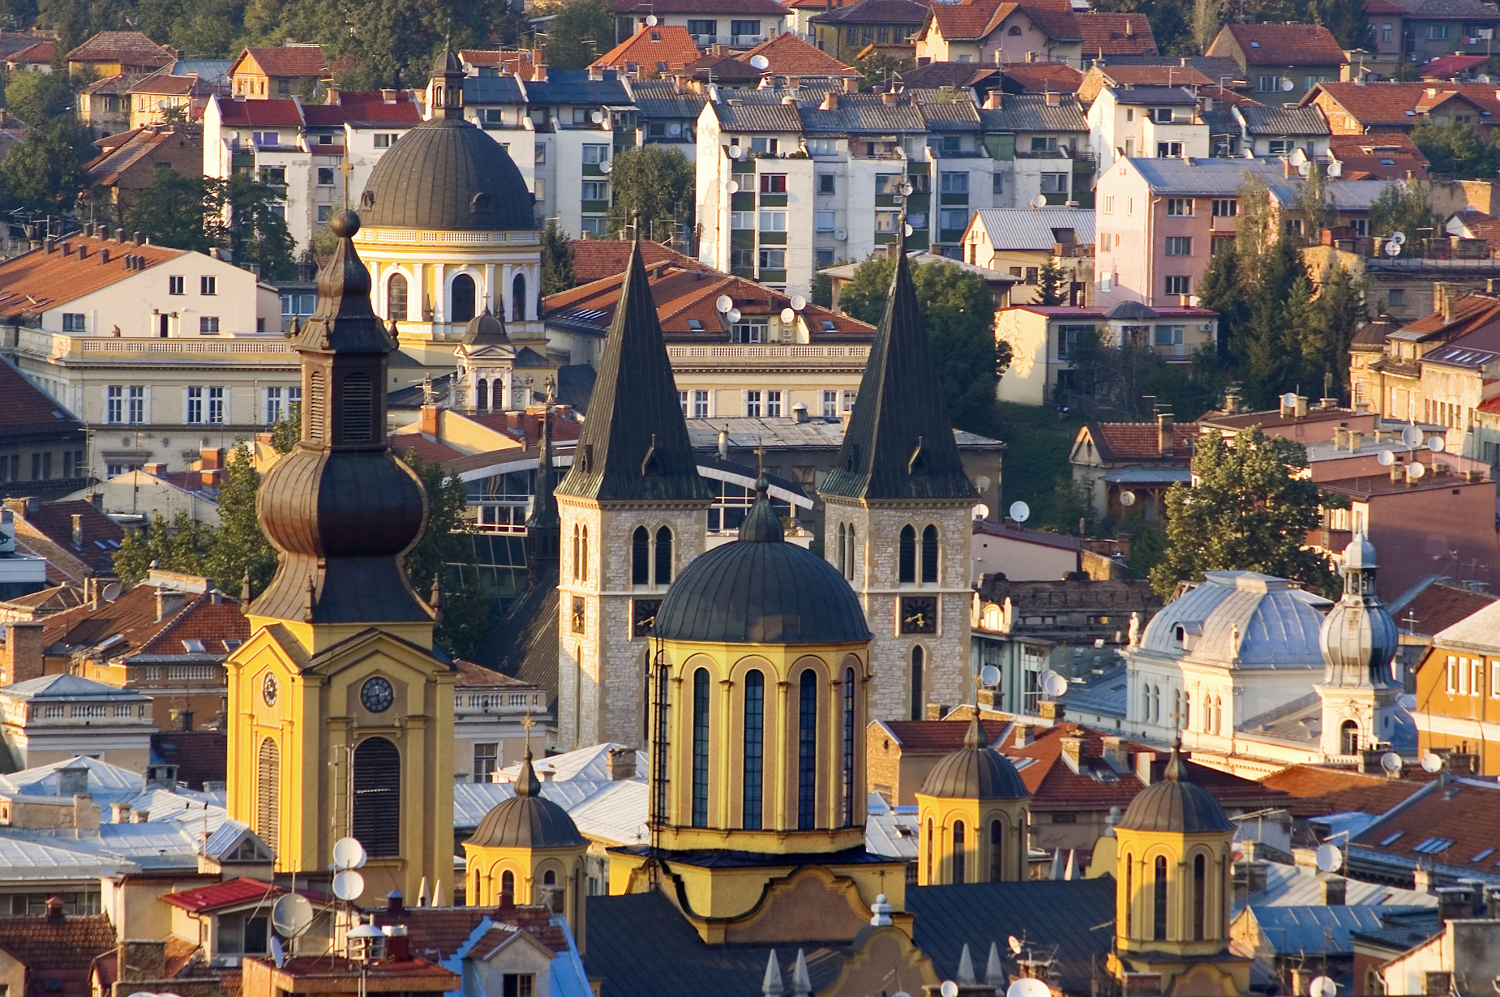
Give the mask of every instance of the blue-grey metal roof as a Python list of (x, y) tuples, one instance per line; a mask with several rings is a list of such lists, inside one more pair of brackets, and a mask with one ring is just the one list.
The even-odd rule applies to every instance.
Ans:
[(1121, 104), (1163, 106), (1184, 105), (1197, 105), (1198, 97), (1188, 89), (1181, 87), (1149, 86), (1141, 87), (1112, 87), (1106, 88), (1116, 101)]
[(78, 699), (83, 698), (104, 698), (124, 702), (147, 701), (150, 697), (112, 685), (69, 674), (54, 674), (19, 682), (5, 687), (4, 692), (9, 697), (26, 700), (56, 698)]
[(736, 100), (726, 100), (719, 103), (710, 104), (720, 123), (721, 130), (732, 130), (737, 133), (754, 132), (801, 133), (803, 126), (801, 117), (796, 106), (778, 103), (743, 102)]
[(521, 84), (528, 102), (534, 104), (568, 105), (573, 104), (629, 106), (631, 102), (630, 95), (613, 70), (604, 71), (602, 80), (592, 80), (587, 70), (550, 70), (544, 82), (525, 82)]
[(629, 84), (640, 119), (697, 119), (707, 101), (705, 96), (689, 92), (679, 92), (674, 84), (661, 81), (645, 81)]
[(1262, 159), (1195, 158), (1189, 162), (1179, 158), (1136, 158), (1127, 161), (1146, 181), (1153, 193), (1207, 196), (1236, 194), (1247, 174), (1257, 176), (1269, 184), (1286, 180), (1282, 165), (1278, 160)]
[(1246, 134), (1260, 136), (1327, 136), (1331, 132), (1320, 108), (1314, 105), (1269, 107), (1250, 105), (1238, 105), (1231, 110), (1243, 120)]
[[(1324, 664), (1318, 640), (1324, 613), (1332, 602), (1311, 593), (1290, 587), (1284, 579), (1248, 571), (1208, 571), (1203, 583), (1165, 606), (1146, 627), (1138, 653), (1178, 659), (1191, 655), (1194, 659), (1214, 661), (1238, 669), (1323, 670)], [(1179, 624), (1201, 631), (1192, 647), (1186, 650), (1176, 634)]]
[(1164, 484), (1178, 482), (1188, 483), (1191, 479), (1191, 471), (1187, 468), (1155, 467), (1128, 467), (1112, 471), (1105, 475), (1104, 480), (1110, 483), (1125, 484)]
[(230, 86), (228, 74), (233, 60), (225, 59), (178, 59), (170, 73), (175, 76), (197, 75), (200, 82), (225, 87)]
[[(1095, 241), (1095, 217), (1093, 211), (1050, 206), (1045, 208), (1003, 209), (982, 209), (977, 212), (977, 223), (984, 228), (993, 247), (998, 251), (1038, 250), (1050, 252), (1057, 242), (1073, 242), (1091, 246)], [(1072, 240), (1058, 238), (1059, 232), (1073, 232)]]
[(498, 76), (494, 77), (466, 77), (463, 82), (463, 98), (466, 105), (513, 104), (524, 104), (528, 101), (518, 78), (513, 76)]
[(992, 133), (1049, 132), (1088, 132), (1089, 128), (1082, 109), (1074, 95), (1018, 94), (1004, 94), (1000, 96), (1001, 107), (993, 109), (980, 108), (979, 113), (984, 131)]
[(1082, 683), (1071, 683), (1062, 699), (1072, 715), (1080, 711), (1106, 716), (1124, 717), (1127, 711), (1128, 687), (1127, 666), (1122, 662), (1102, 670), (1101, 674), (1090, 676)]
[[(1340, 212), (1367, 211), (1388, 187), (1399, 182), (1394, 180), (1384, 181), (1371, 179), (1358, 181), (1330, 180), (1325, 181), (1325, 194), (1328, 201)], [(1282, 177), (1279, 182), (1269, 184), (1272, 195), (1286, 205), (1294, 204), (1298, 197), (1298, 189), (1295, 182)]]
[(886, 104), (876, 95), (846, 95), (840, 97), (836, 108), (824, 111), (820, 106), (805, 104), (798, 107), (804, 130), (809, 133), (863, 133), (882, 134), (905, 133), (925, 133), (928, 129), (917, 107), (908, 103)]
[(1406, 913), (1427, 913), (1426, 908), (1388, 907), (1337, 905), (1320, 905), (1302, 906), (1252, 905), (1249, 910), (1256, 923), (1262, 944), (1277, 954), (1352, 956), (1353, 952), (1350, 935), (1354, 932), (1377, 932), (1384, 929), (1383, 915)]

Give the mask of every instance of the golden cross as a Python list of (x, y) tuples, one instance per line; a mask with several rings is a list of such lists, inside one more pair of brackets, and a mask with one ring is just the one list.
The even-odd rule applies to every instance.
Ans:
[(764, 475), (764, 449), (762, 440), (759, 436), (757, 439), (757, 446), (754, 451), (757, 456), (757, 464), (758, 474)]
[(339, 168), (343, 174), (344, 178), (343, 193), (344, 209), (348, 210), (350, 206), (350, 177), (352, 170), (352, 166), (350, 162), (349, 151), (346, 138), (346, 142), (343, 160)]
[(535, 723), (530, 716), (530, 706), (529, 703), (525, 706), (525, 714), (521, 722), (522, 725), (525, 730), (526, 746), (528, 753), (530, 750), (530, 732)]

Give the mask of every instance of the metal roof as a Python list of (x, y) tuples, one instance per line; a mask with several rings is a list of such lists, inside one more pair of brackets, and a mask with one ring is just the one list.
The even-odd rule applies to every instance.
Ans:
[(472, 123), (459, 119), (436, 117), (406, 131), (376, 163), (360, 199), (366, 227), (453, 230), (534, 230), (533, 199), (520, 172), (504, 148)]
[(1243, 120), (1246, 133), (1252, 135), (1285, 136), (1325, 136), (1330, 134), (1329, 127), (1320, 107), (1314, 105), (1269, 107), (1246, 104), (1233, 106), (1230, 111)]
[(56, 674), (23, 681), (0, 688), (0, 695), (26, 700), (61, 698), (69, 699), (88, 698), (106, 698), (114, 701), (127, 702), (148, 701), (150, 697), (115, 686), (68, 674)]
[[(1368, 211), (1375, 202), (1388, 187), (1402, 181), (1369, 179), (1356, 181), (1342, 180), (1326, 180), (1325, 185), (1325, 197), (1339, 212)], [(1297, 188), (1294, 181), (1283, 177), (1280, 181), (1269, 184), (1271, 194), (1284, 204), (1291, 205), (1298, 199)]]
[(1173, 105), (1196, 105), (1199, 98), (1189, 90), (1179, 87), (1150, 86), (1140, 87), (1109, 87), (1105, 88), (1114, 98), (1118, 104), (1166, 106)]
[(746, 102), (731, 99), (710, 104), (719, 121), (722, 131), (749, 132), (774, 132), (799, 134), (804, 124), (796, 106), (779, 103)]
[(985, 132), (1088, 132), (1089, 128), (1081, 107), (1074, 95), (1018, 94), (1005, 94), (1001, 96), (1001, 107), (997, 109), (980, 108), (979, 113)]
[(588, 70), (555, 70), (549, 70), (546, 81), (523, 82), (521, 86), (529, 103), (559, 105), (579, 104), (629, 106), (632, 100), (624, 84), (618, 80), (615, 70), (604, 70), (600, 80), (591, 79)]
[(1318, 904), (1305, 906), (1252, 905), (1247, 909), (1257, 926), (1261, 942), (1276, 954), (1327, 955), (1352, 955), (1351, 933), (1384, 930), (1383, 915), (1421, 912), (1423, 908), (1336, 905), (1328, 906)]
[(517, 77), (513, 76), (498, 76), (496, 77), (466, 77), (463, 82), (463, 98), (466, 106), (496, 104), (527, 104), (527, 98)]
[(863, 133), (884, 134), (907, 133), (918, 134), (927, 132), (927, 126), (919, 109), (911, 103), (885, 104), (877, 97), (872, 100), (865, 96), (849, 95), (839, 97), (837, 108), (825, 111), (818, 105), (803, 105), (798, 108), (804, 130), (809, 133)]
[(1268, 183), (1285, 181), (1284, 171), (1280, 161), (1265, 159), (1194, 158), (1190, 162), (1177, 158), (1137, 158), (1127, 160), (1130, 167), (1136, 170), (1148, 184), (1153, 193), (1208, 196), (1236, 194), (1247, 174), (1256, 175)]
[(1060, 230), (1071, 230), (1074, 234), (1073, 242), (1086, 245), (1095, 243), (1095, 216), (1093, 211), (1048, 206), (1040, 209), (983, 209), (976, 212), (976, 219), (972, 224), (982, 227), (995, 249), (1000, 251), (1021, 250), (1051, 251), (1055, 243), (1071, 241), (1056, 237)]
[[(1207, 571), (1204, 582), (1165, 606), (1145, 628), (1138, 653), (1179, 659), (1187, 657), (1226, 664), (1237, 670), (1271, 670), (1323, 671), (1324, 663), (1318, 636), (1329, 600), (1290, 586), (1286, 580), (1249, 571)], [(1196, 626), (1202, 635), (1188, 649), (1175, 633), (1181, 625)]]
[[(1266, 867), (1266, 888), (1232, 904), (1235, 913), (1247, 906), (1264, 907), (1268, 906), (1281, 907), (1316, 906), (1322, 903), (1321, 876), (1311, 867), (1267, 862)], [(1437, 908), (1437, 896), (1428, 892), (1345, 878), (1345, 904), (1352, 906), (1394, 906)]]

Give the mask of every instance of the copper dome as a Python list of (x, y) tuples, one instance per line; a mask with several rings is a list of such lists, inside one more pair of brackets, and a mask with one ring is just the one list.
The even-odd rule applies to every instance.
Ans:
[(984, 744), (979, 723), (975, 717), (966, 733), (964, 747), (944, 757), (931, 770), (920, 791), (924, 795), (947, 798), (990, 800), (1024, 799), (1030, 796), (1016, 768), (1008, 758)]
[(1216, 799), (1203, 787), (1187, 778), (1186, 765), (1175, 746), (1162, 781), (1149, 786), (1136, 795), (1116, 828), (1128, 830), (1188, 834), (1233, 832), (1234, 828)]
[(552, 848), (583, 847), (586, 843), (571, 818), (563, 808), (540, 796), (540, 785), (532, 764), (532, 755), (528, 749), (515, 785), (515, 796), (496, 805), (484, 817), (467, 843), (479, 847), (546, 849)]

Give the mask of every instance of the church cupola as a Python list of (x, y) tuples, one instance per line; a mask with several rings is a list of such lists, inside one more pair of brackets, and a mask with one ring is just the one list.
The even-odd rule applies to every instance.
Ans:
[(1013, 763), (987, 744), (980, 720), (974, 718), (966, 731), (964, 747), (944, 757), (933, 767), (916, 796), (919, 824), (918, 884), (922, 886), (1026, 880), (1027, 876), (1029, 793)]
[(1378, 566), (1375, 548), (1363, 534), (1356, 535), (1343, 554), (1344, 593), (1325, 618), (1319, 633), (1319, 643), (1325, 662), (1325, 678), (1316, 688), (1322, 704), (1321, 748), (1325, 756), (1347, 758), (1390, 741), (1396, 733), (1396, 715), (1401, 687), (1392, 675), (1391, 664), (1398, 649), (1398, 632), (1391, 615), (1376, 594), (1375, 574)]
[(429, 87), (429, 118), (463, 119), (463, 82), (466, 75), (461, 64), (452, 51), (451, 46), (446, 45), (443, 53), (438, 56), (433, 66)]

